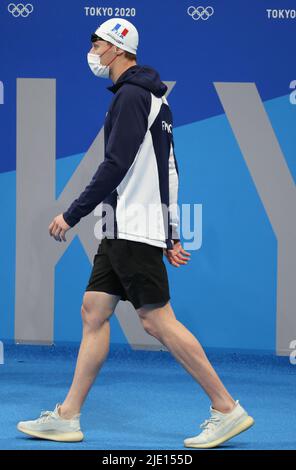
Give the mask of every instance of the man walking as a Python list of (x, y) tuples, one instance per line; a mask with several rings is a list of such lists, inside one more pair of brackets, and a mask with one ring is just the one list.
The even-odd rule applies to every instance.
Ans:
[(165, 96), (167, 88), (154, 68), (137, 65), (138, 32), (133, 24), (123, 18), (112, 18), (103, 23), (92, 36), (92, 48), (88, 55), (88, 65), (96, 76), (111, 79), (114, 84), (108, 88), (114, 95), (104, 123), (105, 143), (105, 157), (88, 186), (64, 213), (55, 217), (49, 227), (49, 233), (58, 241), (66, 241), (65, 233), (102, 202), (104, 223), (102, 240), (96, 253), (90, 278), (84, 294), (82, 305), (83, 335), (80, 347), (73, 381), (65, 400), (52, 411), (43, 412), (37, 420), (18, 422), (18, 429), (29, 435), (57, 441), (80, 441), (84, 438), (80, 426), (81, 408), (94, 381), (109, 352), (110, 327), (109, 320), (120, 300), (128, 300), (133, 304), (146, 332), (158, 339), (202, 387), (211, 400), (210, 417), (201, 425), (202, 431), (199, 435), (184, 440), (185, 447), (206, 448), (215, 447), (250, 427), (255, 422), (238, 401), (233, 399), (220, 380), (197, 339), (177, 320), (171, 305), (168, 279), (163, 254), (174, 267), (187, 264), (191, 256), (182, 247), (179, 237), (179, 217), (177, 204), (179, 172), (174, 150), (172, 114)]

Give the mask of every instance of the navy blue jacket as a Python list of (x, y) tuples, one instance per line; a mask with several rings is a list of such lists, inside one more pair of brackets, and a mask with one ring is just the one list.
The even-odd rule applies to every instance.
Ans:
[(174, 151), (172, 114), (165, 96), (168, 87), (160, 80), (158, 72), (149, 66), (141, 66), (137, 64), (126, 70), (112, 86), (107, 87), (114, 95), (104, 123), (105, 156), (103, 161), (99, 166), (91, 181), (80, 195), (63, 214), (65, 221), (72, 227), (79, 222), (81, 218), (93, 211), (96, 206), (102, 202), (103, 216), (106, 220), (103, 229), (102, 236), (135, 240), (166, 248), (172, 248), (172, 239), (179, 238), (179, 218), (177, 205), (178, 189), (178, 167)]

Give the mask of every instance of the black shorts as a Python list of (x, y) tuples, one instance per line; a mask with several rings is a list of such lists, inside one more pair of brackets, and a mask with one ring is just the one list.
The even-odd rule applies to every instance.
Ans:
[(170, 298), (168, 279), (166, 267), (163, 260), (163, 248), (154, 246), (141, 242), (122, 239), (114, 239), (105, 237), (102, 240), (94, 257), (92, 271), (85, 291), (101, 291), (120, 296), (122, 300), (129, 300), (133, 305), (136, 310), (145, 304), (160, 303), (166, 303)]

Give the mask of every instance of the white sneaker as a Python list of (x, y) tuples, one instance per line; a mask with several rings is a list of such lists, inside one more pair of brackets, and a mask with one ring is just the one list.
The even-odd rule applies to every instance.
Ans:
[(49, 440), (69, 442), (77, 442), (83, 440), (83, 434), (80, 428), (80, 414), (75, 415), (72, 419), (65, 419), (60, 416), (58, 410), (59, 405), (58, 403), (53, 411), (43, 411), (38, 419), (30, 421), (20, 421), (17, 425), (17, 429), (22, 432), (31, 436), (32, 436)]
[(223, 413), (216, 410), (211, 407), (210, 408), (211, 417), (203, 422), (200, 426), (203, 430), (199, 435), (185, 439), (184, 442), (185, 447), (202, 448), (210, 448), (215, 447), (221, 444), (237, 435), (251, 427), (254, 423), (254, 420), (239, 403), (238, 399), (234, 408), (230, 413)]

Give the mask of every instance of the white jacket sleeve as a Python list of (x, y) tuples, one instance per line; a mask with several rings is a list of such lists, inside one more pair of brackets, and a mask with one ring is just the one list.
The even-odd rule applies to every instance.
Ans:
[(179, 219), (178, 198), (179, 177), (178, 172), (178, 167), (174, 152), (174, 146), (172, 142), (171, 146), (169, 158), (169, 219), (172, 232), (172, 239), (180, 239)]

